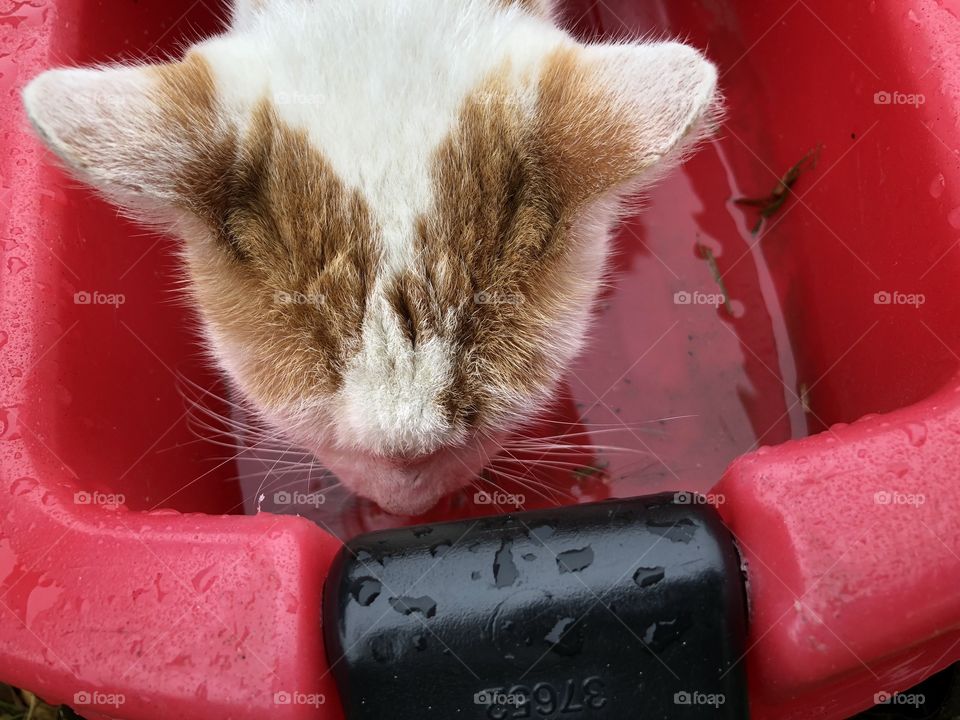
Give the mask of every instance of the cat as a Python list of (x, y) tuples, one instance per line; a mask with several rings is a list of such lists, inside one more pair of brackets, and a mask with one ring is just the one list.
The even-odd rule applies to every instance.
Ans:
[(721, 108), (716, 68), (699, 51), (677, 42), (583, 44), (559, 27), (551, 0), (236, 0), (225, 32), (192, 45), (180, 60), (166, 63), (48, 70), (22, 92), (27, 114), (40, 137), (72, 173), (142, 222), (159, 225), (180, 239), (190, 301), (198, 313), (210, 356), (264, 423), (311, 453), (351, 490), (394, 514), (418, 515), (475, 478), (507, 434), (543, 410), (585, 340), (623, 203), (677, 162), (714, 128)]

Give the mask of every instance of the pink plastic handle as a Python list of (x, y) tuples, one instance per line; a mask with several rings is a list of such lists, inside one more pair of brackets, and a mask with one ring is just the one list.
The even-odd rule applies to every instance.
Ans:
[(91, 710), (132, 720), (233, 718), (334, 719), (343, 717), (322, 646), (321, 592), (328, 565), (341, 543), (305, 520), (264, 514), (253, 517), (220, 517), (159, 512), (149, 514), (74, 505), (68, 489), (49, 490), (30, 478), (1, 478), (0, 508), (5, 526), (30, 529), (0, 538), (0, 671), (3, 680), (34, 690), (49, 702), (70, 704), (86, 717), (95, 717)]
[(960, 658), (960, 536), (955, 523), (960, 514), (960, 382), (930, 399), (888, 415), (867, 417), (849, 426), (837, 425), (821, 435), (758, 451), (737, 460), (714, 491), (725, 501), (719, 507), (739, 543), (748, 570), (751, 624), (747, 656), (754, 719), (845, 718), (871, 705), (875, 695), (902, 691)]

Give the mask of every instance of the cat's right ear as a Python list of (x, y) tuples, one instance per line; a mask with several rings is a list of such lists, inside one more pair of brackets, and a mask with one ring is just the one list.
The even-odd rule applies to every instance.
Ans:
[(215, 118), (213, 82), (203, 62), (188, 60), (166, 65), (88, 69), (61, 69), (46, 71), (27, 85), (22, 94), (27, 113), (39, 136), (77, 178), (103, 192), (111, 200), (145, 217), (158, 214), (182, 201), (183, 174), (198, 161), (198, 140), (213, 133)]
[(680, 161), (695, 144), (713, 131), (722, 116), (721, 99), (717, 89), (718, 75), (716, 67), (697, 50), (675, 42), (649, 43), (636, 42), (586, 45), (573, 52), (558, 52), (545, 67), (539, 90), (541, 121), (539, 131), (557, 162), (557, 176), (572, 198), (586, 199), (611, 190), (631, 194)]

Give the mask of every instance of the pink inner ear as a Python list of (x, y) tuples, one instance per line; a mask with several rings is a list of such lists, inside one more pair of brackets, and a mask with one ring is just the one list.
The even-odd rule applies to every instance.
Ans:
[(211, 68), (199, 53), (190, 51), (182, 61), (143, 66), (118, 66), (96, 69), (66, 69), (45, 71), (24, 89), (24, 101), (31, 119), (50, 149), (56, 153), (72, 173), (144, 222), (165, 224), (174, 218), (173, 209), (187, 206), (193, 197), (184, 199), (184, 178), (192, 173), (191, 163), (214, 164), (213, 152), (226, 141), (220, 117), (219, 102)]

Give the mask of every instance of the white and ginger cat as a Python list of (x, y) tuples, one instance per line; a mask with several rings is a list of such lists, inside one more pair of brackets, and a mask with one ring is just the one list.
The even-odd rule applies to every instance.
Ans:
[(581, 44), (553, 22), (551, 0), (238, 0), (228, 31), (192, 46), (181, 61), (150, 65), (50, 70), (24, 89), (25, 106), (36, 130), (76, 177), (95, 187), (137, 219), (161, 226), (181, 239), (190, 295), (201, 319), (211, 355), (263, 422), (310, 451), (350, 489), (392, 512), (412, 515), (427, 510), (443, 495), (470, 483), (509, 431), (530, 420), (548, 402), (568, 364), (582, 348), (622, 204), (710, 131), (719, 109), (716, 69), (695, 50), (676, 42)]

